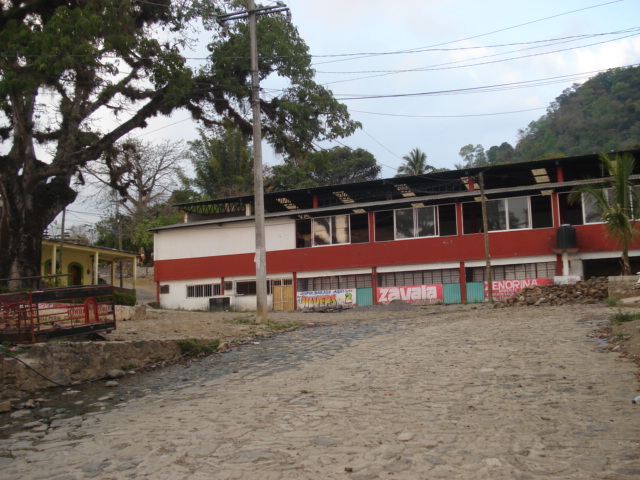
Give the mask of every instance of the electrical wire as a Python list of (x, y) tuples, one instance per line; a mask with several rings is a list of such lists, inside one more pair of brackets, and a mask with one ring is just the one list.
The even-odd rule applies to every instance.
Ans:
[[(468, 37), (461, 39), (435, 44), (425, 47), (420, 47), (420, 49), (440, 47), (440, 46), (453, 44), (499, 33), (510, 30), (540, 22), (579, 12), (590, 9), (622, 2), (624, 0), (614, 0), (604, 3), (595, 5), (574, 10), (550, 16), (527, 22), (504, 28), (489, 32)], [(399, 53), (407, 53), (417, 49), (407, 49), (409, 50), (399, 51)], [(334, 63), (346, 60), (336, 60), (334, 61), (324, 63)], [(360, 58), (366, 58), (365, 56)]]
[[(380, 94), (374, 95), (338, 94), (334, 93), (334, 96), (341, 101), (370, 99), (411, 97), (428, 96), (454, 95), (478, 93), (497, 92), (539, 86), (544, 86), (559, 83), (564, 83), (571, 79), (576, 79), (593, 75), (599, 73), (604, 70), (598, 70), (577, 74), (565, 75), (524, 81), (465, 88), (424, 92), (400, 94)], [(626, 65), (625, 67), (631, 67), (640, 65), (640, 64)]]
[(350, 109), (350, 112), (374, 115), (385, 116), (408, 118), (462, 118), (473, 117), (494, 116), (528, 112), (535, 111), (544, 110), (548, 107), (539, 107), (528, 109), (503, 112), (472, 114), (448, 115), (417, 115), (397, 114), (374, 112), (363, 111)]

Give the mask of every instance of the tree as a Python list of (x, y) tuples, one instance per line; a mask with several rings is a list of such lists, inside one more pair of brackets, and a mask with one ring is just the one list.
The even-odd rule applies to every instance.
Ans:
[(636, 148), (640, 145), (640, 67), (618, 68), (599, 73), (581, 85), (577, 84), (564, 90), (548, 108), (546, 113), (537, 120), (532, 121), (527, 128), (519, 130), (515, 154), (515, 161), (527, 161), (550, 156), (569, 156), (587, 154), (597, 151), (606, 152)]
[[(218, 36), (216, 18), (222, 7), (237, 8), (238, 2), (227, 0), (156, 0), (152, 1), (124, 0), (99, 1), (81, 0), (51, 0), (45, 1), (5, 0), (0, 8), (0, 131), (3, 147), (0, 157), (0, 191), (4, 204), (0, 226), (0, 278), (30, 277), (39, 275), (43, 231), (62, 209), (74, 201), (83, 180), (80, 170), (93, 162), (99, 162), (105, 152), (134, 129), (145, 127), (148, 119), (184, 108), (207, 128), (232, 122), (249, 134), (250, 65), (247, 28), (244, 22), (234, 22), (227, 37)], [(346, 107), (336, 101), (330, 92), (314, 82), (307, 46), (283, 15), (264, 15), (258, 21), (261, 78), (275, 73), (291, 82), (279, 97), (261, 101), (264, 138), (280, 152), (305, 151), (317, 140), (338, 138), (352, 134), (360, 125), (350, 119)], [(188, 38), (194, 20), (201, 19), (213, 37), (208, 63), (197, 71), (190, 69), (182, 50), (192, 40)], [(160, 34), (170, 35), (171, 41), (157, 39)], [(21, 282), (12, 281), (10, 287), (18, 287)]]
[(435, 170), (433, 166), (428, 165), (427, 160), (427, 154), (423, 152), (418, 148), (414, 148), (409, 154), (403, 156), (404, 163), (397, 170), (397, 176), (416, 175), (422, 175)]
[(137, 140), (125, 140), (107, 151), (103, 156), (104, 162), (95, 162), (86, 166), (85, 170), (95, 179), (99, 189), (97, 197), (100, 202), (113, 201), (113, 192), (117, 192), (120, 196), (119, 200), (125, 212), (137, 219), (141, 219), (147, 216), (147, 212), (155, 206), (166, 202), (174, 189), (179, 183), (179, 179), (182, 173), (181, 163), (185, 154), (182, 142), (174, 142), (166, 140), (156, 145), (151, 142), (145, 142)]
[(253, 166), (252, 151), (248, 137), (241, 132), (238, 128), (230, 124), (224, 127), (217, 127), (207, 131), (200, 129), (200, 139), (189, 142), (189, 150), (187, 154), (194, 168), (195, 178), (186, 180), (186, 186), (194, 189), (204, 198), (212, 199), (243, 195), (253, 194)]
[(639, 211), (638, 202), (640, 198), (630, 178), (633, 173), (635, 160), (630, 153), (612, 156), (601, 153), (600, 158), (604, 168), (610, 177), (607, 187), (587, 185), (577, 190), (571, 194), (570, 199), (573, 203), (586, 196), (593, 202), (605, 226), (606, 234), (620, 245), (622, 252), (621, 258), (622, 268), (622, 275), (630, 275), (631, 271), (628, 252), (629, 246), (638, 234), (635, 223), (635, 219)]
[(503, 142), (500, 146), (493, 146), (489, 148), (486, 153), (487, 161), (489, 164), (504, 163), (510, 163), (513, 161), (514, 153), (515, 152), (513, 146), (507, 142)]
[(455, 164), (456, 169), (460, 169), (477, 167), (486, 165), (488, 163), (486, 154), (484, 148), (480, 143), (475, 146), (469, 144), (464, 146), (460, 149), (459, 154), (462, 158), (465, 163), (463, 164)]
[(378, 178), (381, 168), (377, 163), (374, 156), (370, 152), (359, 148), (354, 150), (348, 147), (335, 147), (331, 149), (312, 153), (302, 160), (298, 159), (297, 164), (292, 160), (287, 160), (284, 164), (271, 167), (265, 181), (268, 190), (277, 191), (296, 189), (317, 186), (334, 185), (371, 180)]

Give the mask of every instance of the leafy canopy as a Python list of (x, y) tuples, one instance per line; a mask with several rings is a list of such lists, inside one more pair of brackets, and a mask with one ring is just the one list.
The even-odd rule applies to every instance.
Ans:
[[(74, 201), (83, 179), (81, 170), (91, 163), (104, 161), (103, 153), (133, 130), (144, 128), (150, 118), (184, 108), (206, 128), (233, 123), (244, 133), (250, 135), (250, 79), (248, 37), (245, 21), (230, 22), (228, 35), (220, 36), (215, 15), (229, 9), (245, 8), (233, 0), (109, 0), (52, 0), (42, 1), (6, 0), (0, 4), (0, 153), (0, 191), (4, 204), (0, 226), (0, 278), (34, 276), (39, 273), (42, 232), (61, 210)], [(345, 106), (337, 102), (329, 91), (314, 82), (307, 48), (297, 31), (282, 15), (268, 15), (259, 17), (260, 76), (278, 75), (290, 83), (278, 97), (260, 100), (264, 138), (280, 152), (293, 155), (310, 150), (314, 141), (341, 137), (353, 133), (360, 125), (351, 120)], [(192, 25), (200, 20), (211, 36), (209, 61), (197, 70), (188, 66), (184, 50), (191, 43)]]
[(374, 156), (368, 151), (361, 149), (352, 149), (348, 147), (335, 147), (328, 150), (323, 150), (309, 154), (303, 159), (299, 159), (296, 164), (293, 160), (286, 161), (282, 164), (271, 167), (265, 180), (266, 189), (272, 191), (280, 191), (320, 186), (334, 185), (371, 180), (378, 178), (381, 168), (377, 163)]

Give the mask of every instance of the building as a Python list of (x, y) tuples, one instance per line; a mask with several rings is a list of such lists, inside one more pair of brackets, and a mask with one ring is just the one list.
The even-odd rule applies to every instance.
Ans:
[[(383, 303), (398, 299), (416, 303), (485, 301), (486, 263), (480, 180), (484, 183), (493, 289), (497, 299), (531, 283), (551, 282), (557, 276), (586, 277), (619, 273), (620, 248), (605, 236), (603, 226), (590, 201), (568, 202), (570, 192), (588, 182), (601, 183), (604, 174), (598, 155), (589, 155), (392, 178), (358, 183), (265, 194), (265, 227), (269, 305), (271, 309), (282, 310), (338, 303), (353, 306)], [(252, 195), (178, 205), (184, 214), (184, 223), (155, 229), (155, 278), (160, 306), (170, 308), (200, 309), (225, 304), (239, 310), (255, 310), (255, 239)], [(635, 268), (640, 268), (640, 241), (629, 250)], [(640, 167), (636, 167), (633, 179), (640, 179)], [(638, 159), (640, 151), (632, 152)]]
[[(66, 241), (62, 243), (58, 240), (44, 239), (42, 243), (42, 266), (41, 275), (48, 276), (60, 271), (63, 277), (51, 277), (48, 281), (55, 286), (68, 286), (97, 285), (99, 281), (99, 274), (98, 267), (100, 263), (110, 263), (110, 283), (116, 286), (116, 267), (119, 262), (127, 262), (132, 266), (133, 282), (133, 289), (136, 289), (136, 270), (138, 254), (110, 248), (79, 244)], [(62, 259), (62, 268), (59, 264)], [(55, 282), (53, 278), (59, 278)]]

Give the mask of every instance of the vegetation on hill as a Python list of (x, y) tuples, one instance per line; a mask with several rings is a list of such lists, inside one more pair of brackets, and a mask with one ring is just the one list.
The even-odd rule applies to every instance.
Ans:
[(519, 162), (551, 157), (572, 156), (624, 150), (640, 147), (640, 67), (614, 68), (596, 75), (582, 84), (576, 84), (565, 90), (549, 106), (545, 115), (533, 121), (526, 128), (518, 130), (518, 141), (514, 149), (507, 141), (486, 150), (480, 145), (468, 145), (461, 148), (460, 153), (465, 163), (459, 167), (481, 166), (490, 163)]

